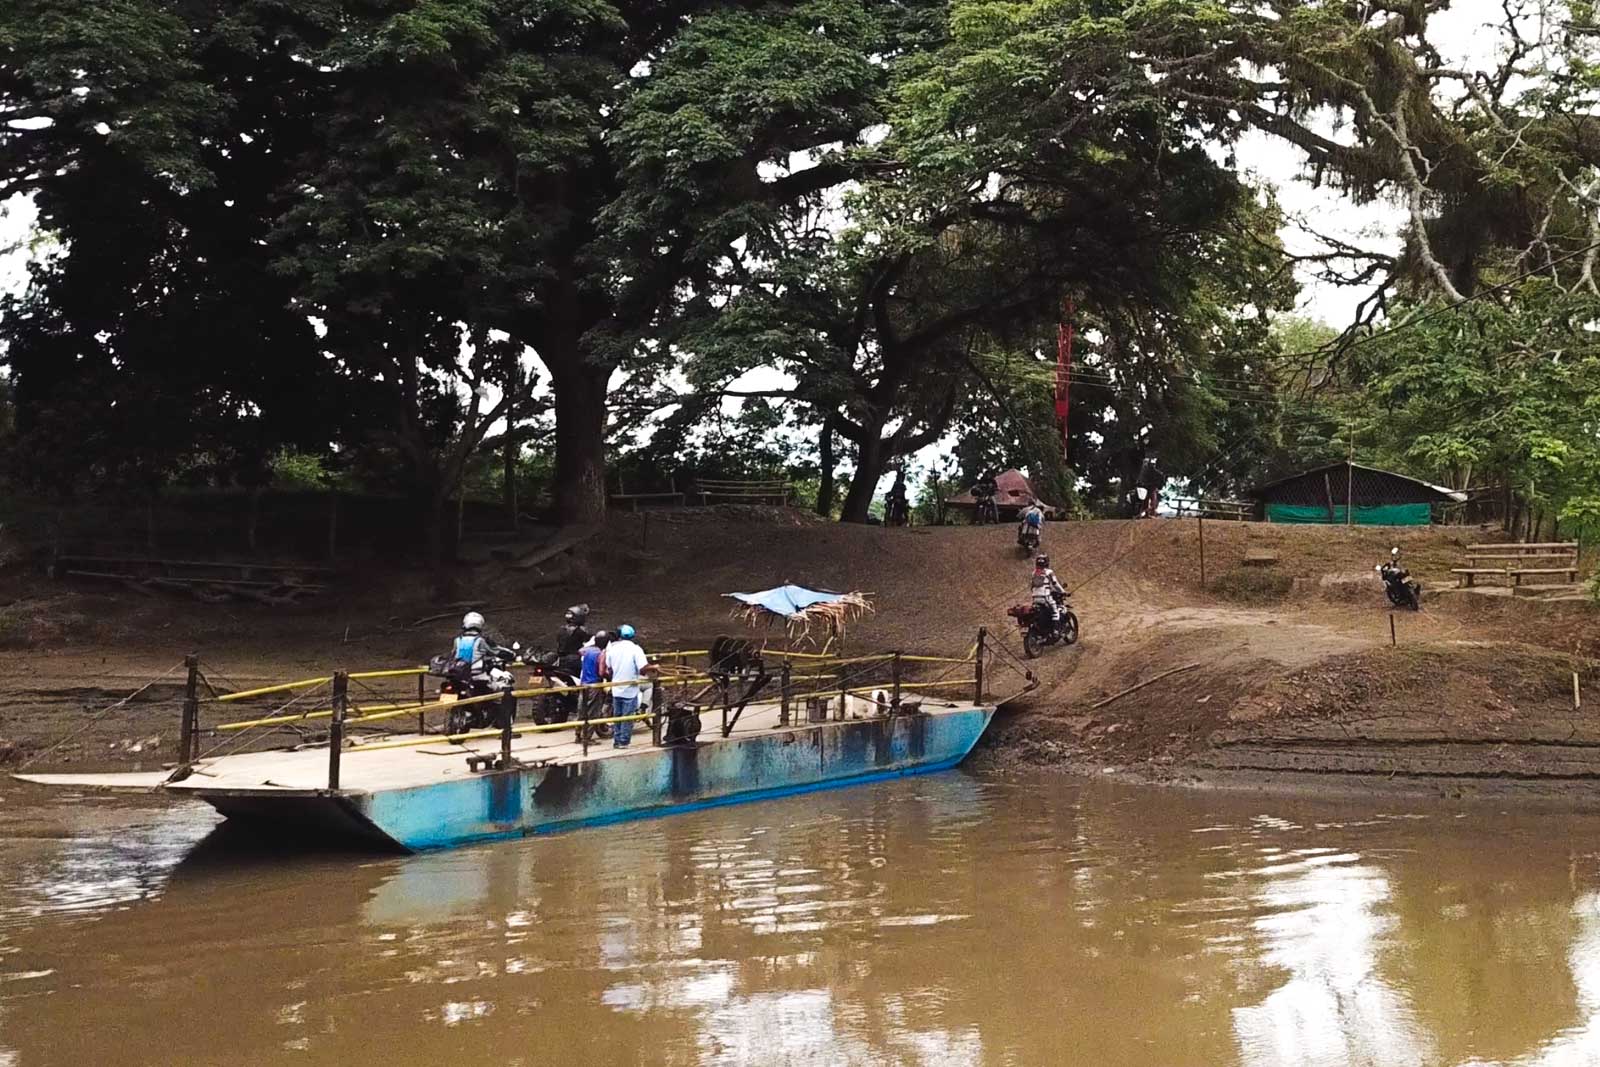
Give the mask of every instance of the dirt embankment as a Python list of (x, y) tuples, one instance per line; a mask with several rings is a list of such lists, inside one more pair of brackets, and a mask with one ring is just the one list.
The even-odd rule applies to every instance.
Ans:
[[(1489, 534), (1456, 528), (1407, 531), (1206, 523), (1204, 588), (1194, 521), (1090, 522), (1050, 526), (1045, 540), (1083, 621), (1083, 642), (1024, 663), (1006, 607), (1025, 599), (1028, 565), (1006, 527), (889, 529), (828, 525), (778, 508), (667, 512), (617, 523), (573, 552), (525, 571), (503, 562), (555, 532), (529, 531), (526, 545), (480, 548), (449, 596), (436, 597), (422, 574), (353, 571), (336, 591), (300, 607), (221, 605), (51, 582), (15, 569), (0, 582), (0, 734), (17, 758), (80, 730), (39, 765), (156, 765), (172, 756), (178, 676), (171, 673), (116, 711), (95, 714), (198, 650), (215, 676), (241, 686), (330, 671), (420, 662), (449, 640), (455, 612), (468, 603), (486, 610), (495, 629), (531, 644), (548, 643), (565, 604), (588, 601), (600, 626), (632, 621), (648, 649), (699, 647), (714, 634), (737, 631), (721, 593), (789, 581), (873, 593), (879, 610), (849, 633), (850, 650), (965, 651), (982, 625), (998, 648), (989, 675), (994, 694), (1018, 694), (1030, 669), (1038, 684), (1006, 706), (977, 758), (992, 765), (1037, 764), (1171, 781), (1258, 783), (1398, 783), (1457, 792), (1507, 787), (1576, 794), (1600, 780), (1600, 726), (1572, 707), (1572, 675), (1586, 688), (1595, 680), (1600, 614), (1588, 601), (1547, 603), (1445, 591), (1462, 545)], [(1395, 543), (1430, 590), (1422, 612), (1397, 614), (1391, 647), (1390, 614), (1372, 567)]]

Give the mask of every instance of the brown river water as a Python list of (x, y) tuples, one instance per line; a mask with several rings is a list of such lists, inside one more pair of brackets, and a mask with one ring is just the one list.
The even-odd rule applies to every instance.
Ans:
[(1383, 799), (1334, 801), (1137, 788), (1054, 776), (1001, 777), (955, 772), (423, 856), (264, 855), (222, 830), (204, 806), (0, 790), (0, 1066), (163, 1064), (806, 1064), (1369, 1065), (1600, 1064), (1600, 815)]

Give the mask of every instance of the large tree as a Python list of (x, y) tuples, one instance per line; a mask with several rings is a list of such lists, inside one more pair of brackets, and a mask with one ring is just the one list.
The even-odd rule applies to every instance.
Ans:
[(48, 234), (27, 290), (0, 307), (0, 338), (15, 386), (17, 417), (11, 472), (26, 482), (62, 491), (87, 484), (157, 486), (177, 469), (202, 465), (224, 480), (260, 481), (269, 456), (282, 444), (316, 447), (330, 439), (333, 422), (311, 325), (288, 306), (292, 287), (272, 274), (262, 247), (275, 218), (274, 200), (311, 128), (302, 99), (281, 89), (284, 72), (296, 67), (288, 41), (266, 48), (214, 24), (203, 34), (164, 4), (69, 5), (23, 0), (0, 17), (0, 195), (30, 195)]
[[(858, 174), (860, 163), (847, 152), (876, 120), (888, 62), (938, 5), (832, 0), (764, 3), (487, 0), (300, 0), (294, 3), (85, 5), (25, 0), (0, 20), (6, 187), (48, 196), (73, 181), (90, 188), (133, 176), (170, 194), (139, 202), (152, 223), (190, 232), (181, 208), (196, 199), (270, 224), (230, 255), (260, 279), (274, 263), (285, 282), (251, 287), (260, 298), (324, 320), (335, 362), (369, 358), (381, 333), (385, 353), (403, 353), (413, 324), (415, 346), (447, 319), (484, 338), (493, 329), (534, 352), (547, 368), (554, 398), (557, 502), (568, 519), (596, 519), (603, 513), (607, 393), (619, 366), (659, 367), (670, 354), (648, 344), (665, 314), (695, 288), (709, 267), (788, 202)], [(438, 372), (450, 362), (443, 352), (397, 374)], [(234, 353), (223, 350), (205, 364), (220, 374)], [(228, 165), (238, 158), (260, 164), (246, 175)], [(789, 171), (801, 154), (817, 165)], [(101, 280), (109, 292), (128, 278)]]
[[(1048, 67), (1028, 12), (1049, 26), (1065, 5), (955, 5), (949, 41), (908, 58), (897, 71), (886, 137), (862, 154), (871, 160), (847, 203), (851, 226), (823, 225), (804, 212), (769, 230), (769, 242), (723, 272), (697, 309), (706, 324), (679, 339), (697, 357), (696, 380), (712, 388), (756, 366), (780, 366), (797, 382), (785, 391), (815, 411), (824, 458), (835, 434), (849, 444), (856, 465), (841, 517), (862, 522), (886, 465), (941, 437), (960, 407), (998, 403), (996, 384), (975, 362), (974, 353), (996, 343), (1015, 348), (1048, 336), (1065, 297), (1106, 335), (1096, 354), (1105, 381), (1154, 379), (1160, 389), (1116, 392), (1095, 413), (1126, 402), (1116, 417), (1080, 431), (1117, 439), (1114, 469), (1103, 474), (1129, 493), (1153, 447), (1187, 462), (1210, 441), (1205, 422), (1216, 406), (1189, 386), (1165, 386), (1173, 374), (1190, 378), (1226, 361), (1244, 334), (1265, 335), (1265, 312), (1286, 296), (1271, 210), (1204, 148), (1212, 116), (1171, 109), (1116, 18), (1061, 20)], [(1232, 313), (1249, 305), (1255, 326), (1234, 322)]]

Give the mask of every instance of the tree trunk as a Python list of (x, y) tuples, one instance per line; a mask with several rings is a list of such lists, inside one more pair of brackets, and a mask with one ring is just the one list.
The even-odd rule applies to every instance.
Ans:
[(516, 464), (518, 447), (511, 432), (512, 428), (508, 418), (503, 456), (503, 499), (510, 527), (515, 532), (519, 526), (519, 509), (516, 478)]
[(423, 517), (424, 526), (425, 564), (437, 581), (442, 573), (444, 562), (444, 546), (447, 492), (441, 485), (423, 491), (424, 510)]
[(556, 454), (553, 496), (558, 519), (564, 524), (603, 523), (607, 507), (604, 429), (606, 420), (606, 391), (610, 370), (582, 362), (575, 349), (568, 360), (547, 360), (546, 365), (551, 370), (556, 422)]
[(247, 550), (253, 554), (258, 550), (258, 529), (259, 525), (261, 489), (254, 487), (248, 491), (247, 514)]
[(835, 488), (834, 483), (836, 464), (835, 437), (831, 413), (823, 419), (819, 444), (819, 484), (815, 504), (815, 512), (825, 519), (831, 518), (834, 504)]
[(840, 518), (840, 522), (864, 523), (868, 521), (870, 508), (878, 483), (882, 476), (889, 458), (886, 444), (881, 437), (881, 427), (869, 425), (863, 441), (858, 448), (858, 461), (843, 504)]

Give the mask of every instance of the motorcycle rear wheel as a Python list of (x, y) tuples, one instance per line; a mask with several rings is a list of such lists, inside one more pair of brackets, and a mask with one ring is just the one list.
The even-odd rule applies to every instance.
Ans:
[(1034, 659), (1039, 657), (1042, 653), (1043, 645), (1040, 639), (1034, 635), (1030, 629), (1023, 634), (1022, 642), (1024, 652), (1027, 658)]

